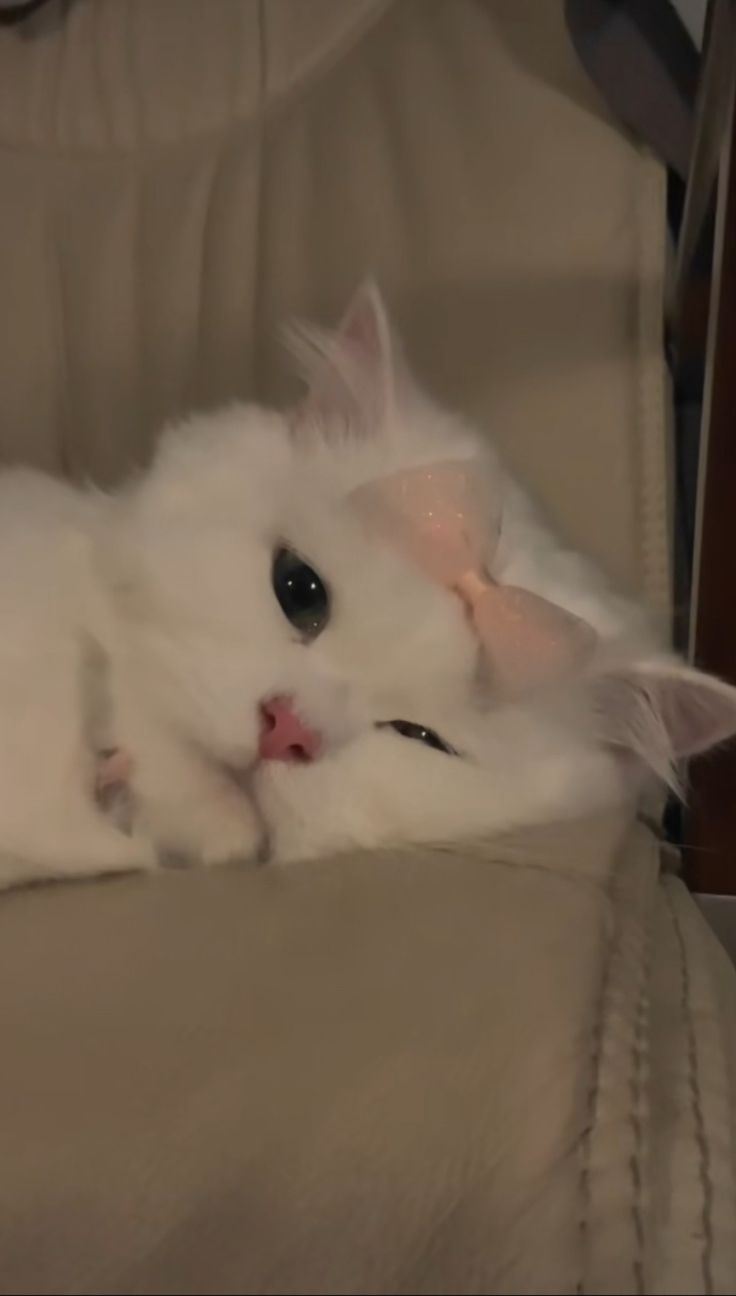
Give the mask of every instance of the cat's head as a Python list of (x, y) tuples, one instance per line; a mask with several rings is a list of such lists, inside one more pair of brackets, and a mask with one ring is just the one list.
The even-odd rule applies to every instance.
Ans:
[[(518, 653), (523, 666), (511, 690), (497, 668), (492, 623), (485, 643), (471, 604), (361, 506), (387, 482), (450, 462), (476, 484), (487, 509), (486, 550), (480, 556), (481, 574), (493, 575), (493, 540), (503, 520), (502, 475), (493, 455), (462, 422), (440, 410), (417, 388), (398, 353), (379, 295), (370, 285), (359, 292), (336, 334), (302, 333), (297, 347), (309, 384), (304, 402), (285, 414), (241, 406), (194, 420), (166, 436), (152, 472), (126, 499), (125, 570), (121, 578), (138, 674), (149, 703), (174, 734), (215, 762), (241, 773), (266, 822), (277, 859), (387, 843), (446, 842), (594, 809), (629, 794), (638, 769), (648, 767), (667, 780), (677, 760), (736, 732), (736, 692), (669, 659), (587, 635), (558, 603), (543, 606), (542, 630), (520, 592)], [(527, 653), (530, 637), (561, 669), (538, 672), (540, 652)], [(506, 638), (507, 660), (517, 641)]]

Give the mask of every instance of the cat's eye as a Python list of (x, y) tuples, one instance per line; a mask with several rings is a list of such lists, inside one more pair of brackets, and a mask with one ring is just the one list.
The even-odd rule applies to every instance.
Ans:
[(326, 585), (320, 576), (303, 558), (287, 547), (278, 547), (274, 553), (271, 576), (273, 591), (285, 617), (304, 639), (311, 640), (317, 637), (328, 623), (330, 614), (330, 596)]
[(403, 737), (421, 742), (428, 747), (446, 754), (456, 756), (460, 753), (434, 731), (423, 725), (402, 720), (379, 722), (376, 727), (383, 729), (391, 729)]

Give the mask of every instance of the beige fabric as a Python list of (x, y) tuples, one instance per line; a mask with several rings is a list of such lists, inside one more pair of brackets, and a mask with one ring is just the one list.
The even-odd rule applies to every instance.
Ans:
[[(0, 1292), (636, 1292), (734, 1290), (734, 983), (678, 882), (658, 882), (656, 844), (610, 821), (543, 833), (469, 852), (345, 860), (301, 870), (181, 875), (7, 895), (0, 905)], [(439, 394), (482, 418), (570, 536), (663, 610), (667, 603), (666, 465), (660, 332), (664, 218), (660, 171), (611, 125), (574, 63), (555, 0), (86, 0), (50, 4), (25, 28), (0, 34), (1, 455), (110, 482), (147, 457), (160, 420), (196, 404), (285, 391), (274, 330), (292, 310), (332, 318), (363, 271), (376, 271), (404, 326), (412, 354)]]
[(701, 920), (676, 881), (658, 886), (656, 844), (643, 832), (622, 841), (620, 825), (611, 819), (517, 837), (479, 853), (339, 860), (307, 870), (242, 870), (45, 889), (14, 895), (0, 907), (1, 1110), (6, 1114), (0, 1182), (0, 1293), (329, 1293), (732, 1292), (736, 1258), (732, 1129), (725, 1061), (733, 1021), (718, 1009), (724, 969), (715, 970)]
[(648, 853), (632, 854), (613, 874), (611, 891), (615, 906), (614, 932), (601, 985), (590, 1131), (586, 1136), (584, 1290), (597, 1293), (638, 1292), (674, 1293), (711, 1292), (733, 1293), (736, 1283), (736, 1076), (733, 1070), (736, 1005), (734, 970), (679, 879), (670, 875), (657, 880), (658, 852), (653, 842)]
[(0, 34), (0, 277), (8, 316), (0, 358), (3, 423), (0, 453), (109, 482), (148, 455), (155, 430), (170, 414), (233, 397), (280, 394), (285, 370), (276, 339), (279, 324), (294, 311), (334, 319), (361, 274), (375, 271), (394, 306), (419, 368), (443, 397), (482, 418), (573, 540), (597, 555), (619, 580), (644, 589), (662, 610), (668, 599), (660, 307), (664, 215), (661, 171), (605, 120), (573, 57), (557, 0), (400, 0), (155, 0), (101, 0), (64, 6), (54, 0), (28, 27)]
[[(652, 1172), (651, 1195), (652, 1211), (668, 1225), (658, 1239), (658, 1290), (665, 1293), (707, 1290), (733, 1292), (736, 1287), (736, 1139), (734, 1128), (736, 1081), (736, 989), (733, 967), (680, 881), (668, 876), (663, 887), (664, 903), (652, 908), (651, 982), (646, 1009), (653, 1033), (641, 1053), (642, 1065), (650, 1068), (654, 1101), (646, 1113), (652, 1121), (648, 1147)], [(702, 1188), (694, 1194), (689, 1187), (696, 1177)]]

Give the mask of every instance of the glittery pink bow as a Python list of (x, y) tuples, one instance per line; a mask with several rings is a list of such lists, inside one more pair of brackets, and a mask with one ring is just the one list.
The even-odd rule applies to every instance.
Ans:
[(395, 473), (360, 487), (351, 496), (362, 517), (413, 559), (434, 580), (456, 593), (464, 604), (488, 660), (494, 681), (504, 693), (515, 695), (547, 683), (585, 662), (597, 643), (595, 632), (582, 620), (549, 601), (522, 588), (497, 583), (487, 572), (498, 540), (499, 526), (488, 521), (489, 505), (482, 497), (474, 466), (460, 461), (447, 461)]

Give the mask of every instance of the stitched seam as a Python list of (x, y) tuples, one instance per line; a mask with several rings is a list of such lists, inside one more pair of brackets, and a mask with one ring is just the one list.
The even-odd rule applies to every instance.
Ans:
[[(646, 1182), (643, 1169), (646, 1149), (646, 1132), (643, 1113), (646, 1090), (647, 1062), (648, 989), (652, 949), (648, 928), (632, 952), (641, 966), (634, 1008), (633, 1032), (628, 1051), (628, 1078), (621, 1081), (630, 1093), (631, 1109), (628, 1122), (634, 1149), (625, 1164), (629, 1171), (632, 1188), (631, 1216), (636, 1252), (631, 1262), (631, 1291), (639, 1296), (645, 1292)], [(600, 1099), (605, 1036), (611, 1032), (611, 1016), (617, 1017), (611, 994), (614, 961), (617, 953), (626, 963), (631, 953), (631, 932), (627, 937), (625, 924), (619, 919), (614, 925), (607, 943), (606, 963), (597, 1004), (596, 1027), (593, 1034), (592, 1081), (588, 1096), (588, 1120), (581, 1144), (580, 1194), (583, 1208), (579, 1231), (583, 1270), (590, 1267), (589, 1244), (591, 1215), (593, 1203), (590, 1181), (593, 1142)], [(620, 851), (615, 869), (609, 883), (608, 892), (616, 914), (621, 913), (620, 880), (624, 852)], [(575, 1288), (578, 1296), (589, 1290), (583, 1275)]]
[(641, 1112), (644, 1092), (645, 1031), (648, 1001), (647, 988), (649, 973), (651, 941), (646, 937), (641, 982), (636, 1005), (634, 1035), (631, 1052), (631, 1068), (629, 1086), (631, 1097), (631, 1115), (630, 1122), (634, 1146), (629, 1162), (632, 1190), (632, 1216), (637, 1252), (633, 1265), (637, 1296), (642, 1296), (645, 1291), (644, 1255), (645, 1251), (643, 1162), (644, 1134)]
[(681, 1009), (686, 1025), (688, 1076), (688, 1089), (695, 1131), (695, 1140), (699, 1161), (699, 1178), (703, 1195), (703, 1203), (701, 1215), (702, 1246), (701, 1257), (701, 1270), (703, 1278), (703, 1289), (707, 1296), (711, 1296), (714, 1290), (712, 1265), (713, 1253), (713, 1223), (712, 1218), (713, 1192), (710, 1158), (702, 1106), (702, 1092), (696, 1034), (692, 1011), (691, 983), (687, 959), (687, 949), (681, 925), (671, 896), (666, 894), (667, 903), (671, 915), (681, 962)]
[(257, 137), (255, 171), (257, 190), (254, 238), (256, 242), (251, 304), (252, 368), (250, 376), (252, 391), (263, 382), (262, 352), (263, 348), (262, 310), (265, 297), (265, 272), (263, 251), (266, 192), (268, 181), (266, 170), (267, 155), (265, 136), (265, 112), (260, 111), (266, 100), (270, 50), (266, 8), (264, 0), (259, 0), (258, 8), (259, 110), (256, 123)]
[(581, 1273), (575, 1288), (577, 1296), (585, 1296), (584, 1271), (588, 1246), (592, 1199), (590, 1184), (590, 1160), (592, 1136), (599, 1096), (600, 1072), (603, 1031), (603, 1011), (609, 985), (613, 946), (613, 936), (608, 941), (606, 963), (596, 1004), (596, 1024), (592, 1034), (591, 1067), (591, 1080), (586, 1101), (587, 1118), (581, 1141), (580, 1153), (581, 1161), (579, 1180), (579, 1192), (581, 1203), (581, 1211), (578, 1231), (579, 1239)]
[(70, 423), (69, 406), (70, 376), (70, 362), (67, 335), (63, 279), (62, 257), (58, 234), (53, 225), (53, 213), (49, 212), (50, 199), (47, 187), (42, 199), (45, 207), (44, 217), (44, 238), (50, 302), (50, 314), (56, 346), (55, 369), (57, 376), (57, 396), (60, 434), (56, 440), (55, 455), (58, 474), (66, 478), (71, 475), (70, 448), (68, 443)]
[[(645, 593), (659, 616), (669, 618), (671, 614), (671, 576), (667, 538), (669, 457), (667, 449), (666, 389), (662, 363), (654, 373), (653, 356), (657, 350), (661, 353), (661, 301), (654, 297), (651, 281), (654, 239), (661, 239), (660, 223), (663, 218), (662, 172), (653, 170), (654, 162), (647, 150), (639, 149), (640, 166), (635, 179), (637, 187), (636, 206), (638, 281), (636, 316), (636, 425), (638, 432), (633, 458), (638, 468), (636, 490), (639, 557)], [(652, 209), (656, 205), (657, 211), (656, 225)]]
[[(596, 1002), (595, 1023), (591, 1039), (591, 1081), (586, 1100), (586, 1122), (580, 1145), (580, 1162), (579, 1191), (581, 1210), (578, 1232), (580, 1251), (580, 1276), (576, 1285), (576, 1296), (584, 1296), (586, 1289), (584, 1277), (589, 1239), (592, 1198), (590, 1182), (590, 1169), (592, 1140), (600, 1094), (601, 1065), (605, 1011), (611, 979), (613, 956), (620, 925), (617, 921), (612, 926), (606, 945), (605, 963)], [(611, 882), (606, 889), (613, 905)]]

